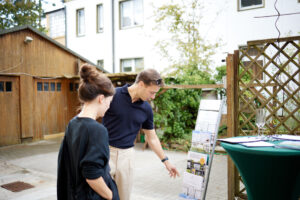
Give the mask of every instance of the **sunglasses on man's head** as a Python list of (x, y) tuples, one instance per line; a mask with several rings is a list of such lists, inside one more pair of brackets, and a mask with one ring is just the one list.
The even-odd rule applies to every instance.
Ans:
[(162, 83), (162, 79), (158, 79), (156, 80), (152, 80), (158, 85), (160, 85)]

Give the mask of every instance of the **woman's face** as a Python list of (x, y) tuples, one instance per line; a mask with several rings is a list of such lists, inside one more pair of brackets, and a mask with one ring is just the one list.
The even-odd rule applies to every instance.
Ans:
[(100, 117), (103, 117), (106, 111), (109, 109), (111, 101), (112, 101), (113, 97), (114, 96), (110, 96), (108, 97), (104, 97), (100, 106), (101, 107), (100, 112)]

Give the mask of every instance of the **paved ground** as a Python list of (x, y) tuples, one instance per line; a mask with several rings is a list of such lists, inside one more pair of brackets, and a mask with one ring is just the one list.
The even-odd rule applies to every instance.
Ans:
[[(17, 192), (12, 192), (0, 187), (0, 200), (56, 200), (56, 182), (57, 156), (60, 143), (60, 139), (52, 139), (26, 144), (17, 145), (0, 148), (0, 185), (16, 181), (22, 181), (34, 185), (34, 188)], [(131, 200), (175, 200), (179, 199), (178, 195), (181, 191), (182, 181), (182, 177), (175, 179), (170, 179), (167, 172), (164, 167), (152, 151), (148, 149), (143, 150), (141, 144), (137, 144), (135, 148), (136, 156), (134, 186)], [(223, 200), (227, 199), (227, 157), (223, 155), (215, 155), (211, 172), (206, 199), (209, 200)], [(185, 171), (187, 154), (180, 152), (167, 151), (166, 153), (172, 162), (177, 167), (181, 174)]]

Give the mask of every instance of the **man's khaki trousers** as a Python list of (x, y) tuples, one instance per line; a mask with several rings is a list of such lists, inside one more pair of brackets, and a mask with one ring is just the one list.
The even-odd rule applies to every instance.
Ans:
[(110, 159), (109, 164), (111, 169), (110, 173), (112, 177), (115, 181), (117, 185), (120, 198), (120, 200), (130, 200), (130, 195), (132, 190), (133, 182), (134, 157), (134, 148), (122, 149), (117, 148), (110, 146)]

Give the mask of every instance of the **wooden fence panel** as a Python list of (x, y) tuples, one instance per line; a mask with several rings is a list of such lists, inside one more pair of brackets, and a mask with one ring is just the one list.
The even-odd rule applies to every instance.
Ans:
[[(283, 134), (300, 135), (300, 41), (300, 37), (289, 37), (285, 38), (251, 41), (246, 44), (248, 45), (241, 48), (233, 54), (229, 54), (227, 58), (227, 72), (228, 124), (228, 136), (253, 135), (257, 133), (257, 128), (255, 124), (255, 110), (258, 108), (264, 108), (267, 112), (264, 134), (270, 135), (275, 134)], [(229, 158), (228, 165), (228, 199), (233, 199), (238, 196), (241, 199), (247, 199), (243, 185), (235, 167)]]

